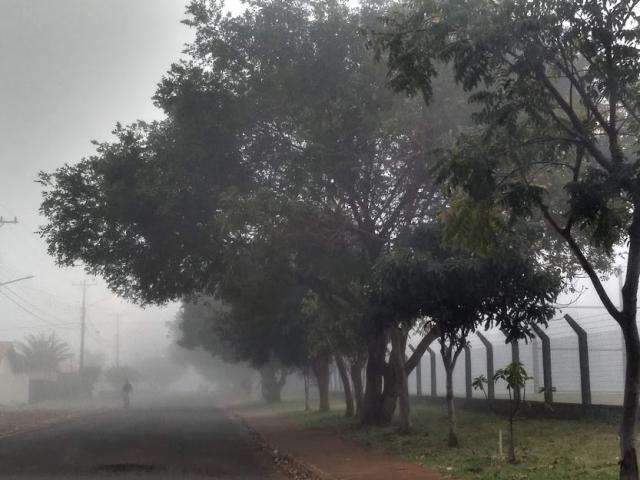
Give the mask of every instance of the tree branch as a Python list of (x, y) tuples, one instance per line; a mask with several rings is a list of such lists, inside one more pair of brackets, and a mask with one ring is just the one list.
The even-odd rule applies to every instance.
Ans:
[(613, 304), (595, 270), (582, 251), (580, 247), (570, 233), (560, 226), (551, 215), (547, 206), (541, 203), (539, 205), (542, 213), (545, 219), (550, 225), (567, 243), (570, 249), (583, 269), (589, 277), (599, 297), (608, 313), (620, 324), (621, 322), (621, 313)]
[(541, 81), (560, 107), (568, 117), (571, 123), (582, 140), (585, 147), (599, 164), (608, 171), (611, 171), (611, 160), (605, 156), (595, 143), (591, 140), (589, 132), (585, 130), (584, 126), (573, 109), (563, 97), (543, 71), (539, 71), (536, 76)]

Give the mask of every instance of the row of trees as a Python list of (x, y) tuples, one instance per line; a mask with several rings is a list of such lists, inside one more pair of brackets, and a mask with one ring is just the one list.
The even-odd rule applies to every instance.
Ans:
[[(638, 479), (634, 432), (640, 387), (640, 341), (636, 324), (638, 279), (640, 271), (640, 220), (637, 158), (639, 48), (635, 1), (555, 0), (409, 0), (400, 4), (370, 0), (353, 7), (346, 2), (253, 0), (239, 16), (226, 15), (218, 1), (193, 0), (186, 13), (196, 35), (183, 60), (173, 65), (159, 84), (154, 101), (166, 114), (164, 121), (116, 126), (114, 141), (98, 143), (95, 155), (41, 176), (44, 197), (41, 210), (48, 222), (40, 229), (52, 254), (65, 266), (81, 260), (93, 274), (101, 274), (115, 292), (144, 304), (183, 300), (183, 344), (262, 368), (267, 391), (277, 388), (289, 368), (315, 372), (323, 409), (328, 408), (328, 364), (334, 358), (354, 408), (364, 424), (389, 424), (398, 404), (401, 430), (410, 429), (407, 378), (430, 343), (438, 339), (446, 370), (452, 444), (456, 443), (450, 375), (471, 331), (499, 326), (510, 340), (529, 336), (532, 324), (545, 324), (553, 314), (553, 302), (576, 274), (585, 273), (625, 336), (627, 360), (624, 416), (621, 431), (621, 478)], [(627, 248), (622, 310), (617, 309), (600, 281), (625, 244)], [(420, 338), (411, 356), (406, 355), (409, 332)]]

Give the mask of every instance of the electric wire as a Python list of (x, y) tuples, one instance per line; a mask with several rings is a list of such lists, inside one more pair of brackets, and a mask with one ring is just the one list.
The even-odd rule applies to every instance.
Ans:
[(18, 308), (34, 318), (39, 320), (48, 326), (55, 327), (55, 324), (43, 317), (36, 313), (32, 311), (10, 296), (4, 291), (0, 289), (0, 294), (12, 303), (18, 307)]

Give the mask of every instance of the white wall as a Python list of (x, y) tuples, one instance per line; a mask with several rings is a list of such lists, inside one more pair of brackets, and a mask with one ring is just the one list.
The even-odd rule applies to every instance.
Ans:
[(12, 370), (7, 357), (0, 362), (0, 405), (15, 405), (28, 403), (29, 395), (29, 377), (25, 374), (15, 374)]

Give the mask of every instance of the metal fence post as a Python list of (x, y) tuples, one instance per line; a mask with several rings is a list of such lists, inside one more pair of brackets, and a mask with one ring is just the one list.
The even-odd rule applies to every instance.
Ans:
[(488, 383), (488, 390), (487, 395), (489, 400), (494, 400), (495, 396), (494, 385), (493, 381), (494, 371), (494, 367), (493, 348), (491, 343), (484, 335), (479, 332), (476, 332), (477, 336), (479, 337), (483, 344), (486, 350), (487, 375)]
[(431, 397), (437, 397), (437, 388), (436, 365), (436, 357), (435, 353), (431, 348), (427, 348), (427, 352), (429, 353), (430, 359), (430, 369), (431, 391)]
[(540, 327), (536, 325), (533, 325), (533, 329), (537, 336), (541, 340), (542, 346), (543, 379), (544, 397), (546, 403), (553, 403), (552, 369), (550, 339), (548, 335), (542, 331)]
[(564, 317), (567, 322), (576, 334), (578, 338), (579, 355), (580, 375), (581, 383), (582, 405), (591, 405), (591, 397), (590, 376), (589, 365), (588, 346), (587, 333), (570, 315), (566, 314)]
[[(422, 397), (422, 373), (421, 369), (422, 359), (422, 355), (418, 360), (416, 364), (415, 370), (416, 376), (416, 393), (418, 397)], [(413, 354), (415, 352), (415, 348), (410, 344), (407, 345)]]

